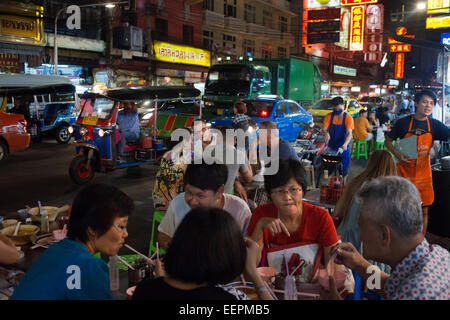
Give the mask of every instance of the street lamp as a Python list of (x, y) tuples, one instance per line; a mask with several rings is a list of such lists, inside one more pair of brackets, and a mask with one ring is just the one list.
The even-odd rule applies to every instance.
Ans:
[[(68, 6), (65, 6), (57, 12), (57, 14), (55, 18), (54, 35), (54, 60), (53, 58), (54, 66), (54, 74), (58, 76), (58, 57), (57, 36), (57, 22), (60, 14), (68, 8)], [(112, 3), (111, 2), (107, 3), (100, 3), (92, 4), (78, 5), (79, 9), (80, 8), (99, 6), (104, 6), (108, 8), (114, 8), (116, 4), (117, 5), (124, 4), (129, 4), (129, 0), (124, 2)]]
[(420, 10), (425, 10), (427, 6), (427, 3), (425, 2), (421, 2), (417, 3), (417, 9)]

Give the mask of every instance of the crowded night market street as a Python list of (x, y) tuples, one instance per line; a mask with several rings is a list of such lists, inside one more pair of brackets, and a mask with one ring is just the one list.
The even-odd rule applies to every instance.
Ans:
[(297, 307), (317, 310), (318, 303), (344, 305), (353, 300), (371, 300), (381, 314), (388, 300), (450, 301), (450, 5), (449, 1), (361, 0), (85, 0), (0, 1), (0, 300), (19, 301), (42, 300), (127, 301), (143, 309), (160, 304), (169, 319), (274, 317), (297, 309), (291, 300), (301, 300)]

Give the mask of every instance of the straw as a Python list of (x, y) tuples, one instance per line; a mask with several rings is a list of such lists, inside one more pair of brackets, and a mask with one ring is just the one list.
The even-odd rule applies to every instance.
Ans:
[(247, 284), (243, 275), (242, 273), (240, 276), (240, 277), (244, 286), (247, 286)]
[(119, 256), (116, 257), (131, 269), (134, 270), (136, 270), (134, 268), (123, 259)]
[(286, 271), (287, 276), (289, 276), (290, 272), (289, 274), (288, 265), (286, 250), (284, 248), (284, 253), (283, 251), (284, 256)]
[(156, 243), (156, 250), (157, 260), (159, 260), (159, 245), (157, 241)]
[(273, 300), (279, 300), (273, 291), (268, 284), (264, 281), (264, 285), (269, 292), (272, 297), (275, 299)]
[(155, 264), (153, 260), (150, 259), (152, 258), (149, 258), (136, 250), (127, 244), (124, 244), (125, 248), (126, 247), (140, 256), (145, 259), (151, 264), (153, 265)]
[(303, 260), (301, 260), (299, 264), (290, 275), (292, 275), (290, 276), (294, 275), (297, 270), (304, 264), (305, 264), (305, 261)]
[(62, 228), (63, 233), (66, 231), (67, 225), (68, 224), (64, 224), (63, 229)]
[[(314, 297), (315, 298), (320, 297), (320, 294), (316, 294), (308, 293), (298, 292), (297, 290), (297, 294), (300, 296), (310, 297)], [(272, 291), (276, 293), (280, 293), (284, 294), (284, 290), (282, 290), (275, 289)]]

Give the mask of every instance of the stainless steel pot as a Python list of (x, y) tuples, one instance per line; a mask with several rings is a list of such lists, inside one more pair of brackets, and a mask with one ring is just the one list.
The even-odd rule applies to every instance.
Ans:
[(441, 167), (444, 170), (450, 170), (450, 156), (445, 156), (440, 159)]

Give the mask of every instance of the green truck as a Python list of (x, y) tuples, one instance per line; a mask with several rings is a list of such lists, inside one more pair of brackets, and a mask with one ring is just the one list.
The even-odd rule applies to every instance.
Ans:
[(313, 104), (321, 98), (321, 78), (319, 69), (313, 62), (295, 57), (288, 58), (251, 58), (242, 60), (238, 63), (225, 63), (213, 65), (209, 70), (205, 86), (205, 90), (203, 98), (205, 105), (203, 118), (207, 120), (215, 116), (225, 114), (229, 114), (233, 112), (233, 106), (236, 101), (254, 98), (259, 95), (269, 94), (281, 96), (285, 99), (289, 99), (297, 101), (305, 108)]

